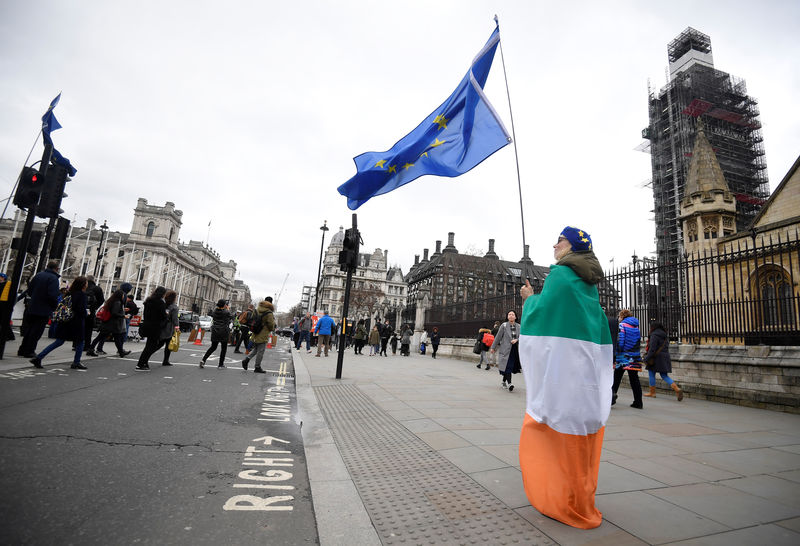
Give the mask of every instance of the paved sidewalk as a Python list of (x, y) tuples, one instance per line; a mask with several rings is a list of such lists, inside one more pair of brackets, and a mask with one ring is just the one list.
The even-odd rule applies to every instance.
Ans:
[[(604, 515), (604, 523), (595, 530), (577, 530), (543, 516), (530, 506), (522, 488), (517, 452), (525, 404), (525, 391), (521, 374), (514, 376), (514, 393), (501, 389), (497, 370), (485, 371), (468, 362), (426, 355), (372, 357), (345, 352), (342, 380), (335, 380), (336, 353), (327, 358), (293, 350), (299, 408), (321, 545), (420, 544), (726, 544), (800, 544), (800, 416), (684, 398), (683, 402), (660, 392), (655, 399), (646, 399), (643, 411), (630, 408), (631, 391), (623, 386), (606, 430), (596, 503)], [(497, 517), (507, 530), (497, 533)]]

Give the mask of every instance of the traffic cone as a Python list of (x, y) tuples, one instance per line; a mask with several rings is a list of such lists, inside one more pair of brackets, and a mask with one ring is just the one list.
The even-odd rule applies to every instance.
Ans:
[(198, 330), (199, 334), (200, 335), (196, 335), (194, 343), (194, 345), (202, 345), (202, 338), (204, 334), (204, 330), (200, 329)]

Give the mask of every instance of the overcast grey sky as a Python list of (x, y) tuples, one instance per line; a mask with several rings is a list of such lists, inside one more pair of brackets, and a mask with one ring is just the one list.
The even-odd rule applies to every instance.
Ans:
[[(770, 184), (773, 190), (800, 153), (800, 41), (797, 37), (800, 1), (748, 1), (602, 2), (484, 1), (332, 2), (85, 1), (4, 0), (0, 8), (0, 195), (7, 196), (38, 132), (41, 118), (53, 96), (63, 93), (55, 114), (64, 128), (52, 134), (56, 146), (78, 169), (62, 207), (67, 218), (107, 220), (113, 230), (129, 231), (138, 196), (157, 206), (172, 200), (184, 213), (181, 240), (204, 240), (211, 220), (210, 246), (239, 265), (239, 275), (257, 298), (276, 294), (289, 273), (279, 309), (298, 303), (302, 284), (313, 284), (317, 271), (322, 221), (328, 220), (327, 242), (340, 225), (350, 226), (351, 213), (336, 188), (356, 173), (352, 158), (362, 152), (387, 150), (449, 96), (494, 28), (493, 15), (498, 14), (515, 122), (528, 244), (536, 264), (551, 264), (553, 242), (565, 224), (589, 230), (602, 263), (622, 264), (653, 251), (652, 192), (638, 186), (650, 178), (650, 157), (635, 150), (647, 120), (647, 81), (655, 90), (665, 84), (666, 44), (689, 25), (711, 36), (715, 67), (747, 80), (748, 92), (759, 101)], [(453, 230), (458, 250), (487, 250), (487, 239), (496, 238), (496, 251), (506, 260), (523, 256), (514, 148), (508, 145), (466, 175), (453, 179), (425, 176), (391, 193), (373, 199), (357, 210), (365, 250), (389, 249), (389, 261), (407, 271), (417, 255)], [(511, 124), (499, 49), (485, 91), (510, 130)], [(256, 219), (265, 223), (265, 235), (252, 236)], [(30, 161), (41, 157), (41, 139)]]

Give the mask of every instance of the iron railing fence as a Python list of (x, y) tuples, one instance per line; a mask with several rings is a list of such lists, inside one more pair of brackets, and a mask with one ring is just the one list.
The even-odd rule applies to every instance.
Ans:
[[(639, 319), (643, 337), (648, 334), (648, 324), (654, 321), (662, 322), (672, 340), (687, 343), (740, 345), (766, 344), (771, 345), (800, 345), (800, 239), (796, 230), (793, 236), (752, 234), (750, 239), (739, 239), (720, 245), (722, 249), (685, 255), (672, 264), (635, 257), (630, 265), (608, 271), (604, 280), (598, 287), (601, 304), (609, 316), (615, 316), (622, 309), (628, 309)], [(480, 327), (491, 327), (495, 320), (505, 321), (509, 309), (521, 313), (522, 302), (517, 289), (516, 293), (427, 309), (425, 315), (425, 328), (430, 331), (436, 325), (443, 337), (475, 337)], [(404, 320), (413, 326), (416, 308), (412, 306), (405, 309)]]

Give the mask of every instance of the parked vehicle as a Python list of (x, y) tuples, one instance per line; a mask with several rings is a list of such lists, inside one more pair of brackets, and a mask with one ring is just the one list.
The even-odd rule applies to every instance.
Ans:
[(192, 330), (197, 322), (199, 318), (197, 314), (190, 311), (185, 310), (181, 310), (179, 313), (179, 326), (181, 332), (188, 332)]
[(211, 316), (200, 316), (199, 319), (199, 323), (200, 327), (204, 330), (208, 330), (211, 328), (212, 324), (213, 321)]

